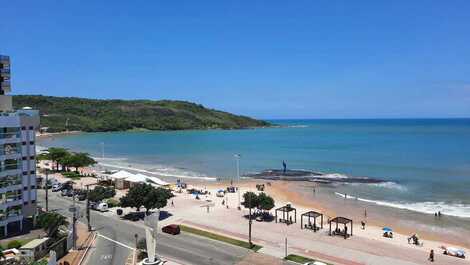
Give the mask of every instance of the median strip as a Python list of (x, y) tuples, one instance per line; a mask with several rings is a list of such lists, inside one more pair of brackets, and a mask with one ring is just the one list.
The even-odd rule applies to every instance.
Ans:
[(190, 233), (208, 238), (241, 247), (255, 251), (255, 252), (262, 248), (263, 247), (255, 244), (252, 244), (252, 247), (249, 246), (251, 245), (247, 242), (225, 236), (202, 230), (196, 228), (183, 225), (180, 225), (180, 229), (185, 232)]
[(324, 263), (328, 265), (332, 265), (331, 264), (320, 261), (310, 258), (298, 255), (292, 254), (290, 254), (283, 259), (287, 260), (292, 261), (297, 263), (304, 264), (308, 262), (316, 262), (316, 261)]

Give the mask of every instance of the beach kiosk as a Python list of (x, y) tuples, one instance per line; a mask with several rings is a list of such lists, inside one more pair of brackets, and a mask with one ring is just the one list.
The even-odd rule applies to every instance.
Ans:
[[(332, 236), (337, 235), (342, 236), (346, 239), (350, 236), (354, 235), (353, 234), (353, 221), (350, 219), (343, 217), (336, 217), (329, 221), (329, 235)], [(336, 223), (336, 228), (332, 232), (332, 223)], [(338, 227), (339, 223), (344, 225), (344, 229), (342, 230)], [(350, 224), (350, 229), (348, 229), (348, 224)]]
[(125, 170), (121, 170), (109, 176), (109, 177), (114, 183), (116, 189), (125, 189), (129, 188), (129, 182), (125, 180), (130, 177), (134, 176), (135, 175)]
[[(296, 209), (291, 206), (291, 204), (288, 204), (286, 205), (276, 209), (275, 212), (275, 218), (276, 224), (278, 221), (278, 211), (282, 212), (282, 219), (279, 219), (279, 222), (282, 222), (288, 224), (296, 223)], [(292, 220), (291, 212), (293, 211), (294, 213), (294, 219)]]
[[(319, 229), (323, 229), (323, 214), (318, 212), (313, 211), (309, 211), (302, 214), (301, 215), (301, 229), (307, 228), (305, 229), (311, 229), (315, 232), (319, 230)], [(306, 217), (308, 221), (307, 224), (304, 225), (303, 223), (304, 217)], [(317, 226), (317, 218), (320, 217), (320, 227)], [(311, 219), (313, 219), (313, 226), (311, 220)]]

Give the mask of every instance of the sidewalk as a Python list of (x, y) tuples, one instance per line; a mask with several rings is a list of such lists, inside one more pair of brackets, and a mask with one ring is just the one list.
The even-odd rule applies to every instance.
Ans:
[(87, 227), (86, 225), (81, 223), (77, 223), (76, 228), (77, 226), (77, 250), (70, 250), (68, 254), (63, 257), (59, 260), (58, 259), (58, 264), (62, 263), (67, 262), (71, 265), (79, 265), (79, 264), (83, 257), (86, 253), (87, 248), (93, 243), (93, 233), (87, 231)]

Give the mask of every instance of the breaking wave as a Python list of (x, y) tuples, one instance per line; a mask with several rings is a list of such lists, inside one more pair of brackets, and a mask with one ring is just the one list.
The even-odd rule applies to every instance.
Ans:
[(466, 218), (470, 218), (470, 204), (457, 203), (437, 202), (417, 202), (413, 203), (407, 202), (391, 202), (376, 200), (366, 199), (362, 198), (335, 192), (336, 195), (343, 198), (348, 199), (361, 201), (378, 205), (417, 212), (428, 214), (433, 214), (439, 211), (443, 214), (450, 216)]

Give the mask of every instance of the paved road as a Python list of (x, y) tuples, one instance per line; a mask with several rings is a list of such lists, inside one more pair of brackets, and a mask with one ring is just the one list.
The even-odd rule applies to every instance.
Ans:
[[(159, 234), (159, 238), (157, 244), (157, 252), (161, 255), (181, 262), (185, 264), (204, 265), (212, 265), (217, 264), (224, 265), (235, 264), (249, 253), (248, 250), (223, 243), (195, 236), (190, 234), (183, 233), (176, 236), (164, 234)], [(133, 247), (135, 246), (135, 239), (134, 235), (138, 234), (140, 239), (145, 236), (144, 229), (141, 224), (121, 220), (115, 216), (109, 216), (95, 211), (91, 211), (91, 223), (97, 232), (112, 239)], [(114, 265), (123, 265), (131, 252), (125, 248), (102, 238), (98, 237), (95, 248), (89, 257), (87, 264)], [(70, 198), (62, 197), (57, 193), (49, 192), (49, 210), (56, 210), (70, 217), (72, 215), (66, 210), (73, 204)], [(45, 196), (44, 190), (38, 190), (38, 200), (40, 205), (44, 206)], [(85, 203), (79, 201), (78, 206), (85, 210)], [(82, 216), (79, 221), (86, 223), (85, 216)]]

